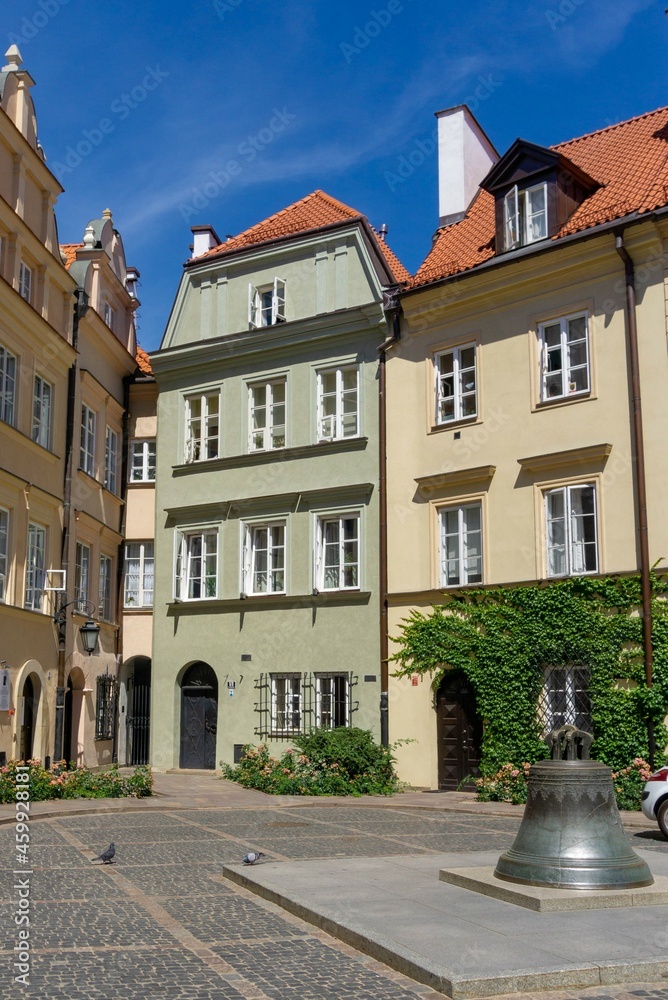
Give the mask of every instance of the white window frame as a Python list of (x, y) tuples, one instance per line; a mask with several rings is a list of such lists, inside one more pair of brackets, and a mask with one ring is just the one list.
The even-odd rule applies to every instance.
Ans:
[[(341, 440), (360, 436), (360, 369), (358, 364), (349, 364), (320, 369), (317, 373), (317, 441), (328, 441)], [(351, 411), (344, 413), (344, 404), (346, 396), (350, 396), (355, 392), (355, 429), (353, 433), (348, 433), (345, 424), (345, 418), (350, 416)], [(335, 392), (324, 392), (323, 377), (335, 374)], [(324, 400), (333, 396), (335, 400), (335, 412), (331, 414), (324, 414)], [(356, 378), (355, 389), (345, 388), (345, 375), (355, 372)]]
[[(448, 349), (437, 352), (434, 356), (434, 363), (436, 406), (435, 423), (439, 425), (476, 418), (478, 414), (477, 346), (474, 341)], [(462, 367), (462, 352), (473, 349), (473, 366)], [(453, 373), (442, 373), (442, 359), (452, 356)], [(453, 416), (447, 417), (442, 415), (442, 409), (445, 403), (452, 398), (453, 403)], [(474, 412), (464, 413), (464, 401), (472, 397), (474, 401)], [(444, 390), (447, 379), (452, 381), (453, 391), (452, 395), (446, 395)], [(468, 383), (463, 380), (471, 377), (471, 371), (473, 375), (473, 390), (467, 388)]]
[[(585, 482), (544, 490), (546, 573), (547, 578), (561, 578), (570, 576), (593, 575), (599, 573), (598, 504), (596, 482)], [(585, 514), (577, 513), (574, 508), (574, 494), (585, 490), (591, 491), (593, 502), (593, 512)], [(553, 542), (554, 525), (563, 520), (563, 564), (565, 572), (555, 571), (555, 561), (562, 544)], [(551, 498), (562, 495), (563, 517), (553, 517), (550, 512)], [(582, 529), (585, 525), (585, 517), (594, 528), (593, 539), (585, 539)], [(591, 551), (592, 545), (595, 556), (595, 567), (585, 568), (587, 551)], [(583, 523), (578, 526), (578, 519)]]
[[(360, 510), (331, 513), (322, 513), (317, 516), (316, 527), (315, 578), (315, 589), (322, 592), (341, 591), (359, 591), (361, 587), (361, 555), (362, 535)], [(352, 541), (356, 546), (357, 558), (355, 562), (346, 562), (346, 548)], [(346, 538), (344, 522), (351, 521), (356, 523), (356, 535), (355, 539)], [(338, 538), (329, 544), (325, 538), (328, 525), (336, 525)], [(326, 565), (329, 548), (337, 548), (338, 564)], [(327, 573), (336, 570), (338, 565), (338, 578), (336, 586), (328, 586)], [(356, 584), (346, 584), (346, 570), (355, 567)]]
[(24, 607), (30, 610), (39, 611), (44, 611), (44, 588), (46, 577), (47, 527), (30, 521), (28, 529)]
[(31, 302), (32, 284), (32, 269), (21, 260), (19, 267), (19, 284), (18, 288), (20, 296), (29, 303)]
[(5, 603), (7, 599), (9, 561), (9, 538), (10, 514), (8, 510), (4, 508), (0, 508), (0, 603)]
[(88, 604), (91, 603), (89, 594), (90, 582), (91, 556), (91, 546), (83, 542), (77, 542), (75, 548), (75, 577), (74, 588), (75, 610), (81, 614), (88, 614)]
[[(153, 540), (137, 541), (126, 541), (125, 545), (124, 580), (124, 609), (152, 608), (154, 601), (154, 592), (155, 582), (154, 569), (155, 565)], [(130, 572), (130, 564), (137, 567), (136, 574)], [(136, 588), (130, 589), (129, 583), (136, 580)], [(137, 548), (137, 553), (130, 550)], [(151, 586), (146, 586), (150, 580)]]
[[(538, 323), (538, 332), (541, 382), (540, 387), (540, 402), (550, 402), (572, 397), (588, 395), (591, 391), (591, 374), (589, 336), (589, 318), (586, 310)], [(584, 319), (584, 336), (574, 340), (569, 340), (570, 323), (579, 319)], [(549, 347), (546, 340), (545, 330), (560, 325), (559, 344)], [(584, 344), (585, 361), (572, 365), (572, 349)], [(586, 387), (578, 389), (573, 377), (576, 371), (586, 371)], [(550, 359), (559, 350), (562, 367), (550, 370)], [(552, 391), (556, 377), (561, 374), (561, 383), (556, 392)]]
[[(548, 187), (547, 182), (542, 182), (520, 189), (516, 184), (506, 193), (503, 199), (504, 250), (509, 250), (546, 239), (549, 234), (548, 195)], [(544, 202), (544, 207), (540, 212), (532, 211), (532, 194), (542, 190)], [(544, 219), (544, 234), (533, 237), (532, 232), (532, 219), (540, 217)]]
[(53, 398), (53, 386), (39, 374), (35, 374), (33, 386), (32, 440), (46, 449), (50, 447), (51, 429), (51, 418)]
[[(316, 728), (346, 728), (350, 726), (350, 679), (348, 674), (338, 672), (315, 674), (316, 702), (316, 713), (315, 724)], [(344, 685), (344, 720), (338, 727), (324, 723), (323, 718), (327, 713), (331, 720), (335, 722), (335, 688), (338, 681)], [(323, 709), (323, 704), (329, 698), (329, 705), (328, 709)]]
[[(438, 509), (439, 540), (439, 585), (444, 588), (459, 587), (472, 584), (482, 584), (484, 579), (483, 516), (482, 502), (478, 500), (455, 505), (444, 506)], [(458, 579), (449, 579), (447, 538), (456, 537), (457, 545), (456, 564), (458, 568)], [(457, 532), (446, 532), (446, 515), (457, 512)], [(468, 543), (469, 535), (479, 535), (479, 554), (470, 555)], [(468, 529), (468, 512), (477, 508), (479, 519), (479, 528)], [(479, 560), (479, 573), (469, 571), (468, 564), (471, 558)]]
[(17, 357), (0, 345), (0, 420), (13, 426), (15, 417)]
[(248, 322), (251, 329), (269, 326), (286, 321), (286, 281), (275, 276), (273, 283), (257, 287), (249, 282), (248, 297)]
[(95, 411), (83, 402), (81, 409), (81, 431), (80, 454), (80, 466), (82, 470), (92, 477), (95, 478), (95, 455), (96, 435), (97, 415)]
[[(243, 527), (244, 533), (244, 553), (242, 590), (244, 594), (257, 596), (283, 594), (287, 593), (287, 522), (283, 519), (269, 521), (245, 523)], [(266, 547), (260, 548), (258, 544), (258, 534), (263, 531), (267, 532)], [(263, 574), (266, 578), (265, 589), (256, 589), (257, 578)], [(265, 553), (266, 565), (265, 569), (258, 569), (258, 560), (261, 553)]]
[[(248, 418), (249, 438), (248, 444), (249, 452), (281, 449), (286, 447), (287, 415), (287, 378), (283, 376), (252, 383), (248, 387), (248, 396), (249, 414)], [(265, 427), (255, 428), (256, 412), (265, 410)], [(265, 404), (254, 403), (254, 393), (261, 388), (265, 390)], [(274, 402), (275, 387), (280, 385), (283, 389), (283, 401)], [(283, 407), (283, 423), (275, 423), (275, 411)], [(276, 439), (280, 439), (281, 435), (276, 433), (282, 427), (282, 443), (276, 443)], [(255, 443), (261, 438), (261, 444)]]
[[(212, 460), (220, 457), (221, 409), (221, 393), (219, 389), (215, 389), (196, 393), (191, 393), (185, 396), (185, 463), (191, 463)], [(192, 405), (196, 400), (200, 404), (200, 416), (192, 416)], [(217, 411), (212, 413), (210, 404), (214, 398), (217, 402)], [(199, 424), (199, 434), (195, 429)]]
[(118, 488), (118, 448), (119, 436), (118, 432), (107, 426), (105, 436), (105, 464), (104, 485), (107, 490), (114, 494), (117, 494)]
[[(192, 528), (176, 530), (175, 571), (174, 575), (175, 585), (174, 594), (176, 601), (187, 601), (214, 600), (218, 598), (219, 557), (219, 528), (210, 526), (199, 529)], [(213, 560), (214, 572), (209, 572), (207, 564), (208, 560)], [(192, 551), (199, 543), (200, 553)], [(199, 594), (195, 595), (190, 593), (191, 590), (200, 590)], [(200, 573), (195, 575), (194, 570), (199, 565)]]
[(129, 482), (155, 482), (156, 474), (156, 438), (135, 439), (130, 442), (130, 459), (128, 472)]
[(111, 557), (105, 554), (101, 554), (99, 566), (99, 589), (98, 615), (103, 621), (112, 622), (112, 592), (113, 570), (113, 561)]
[(270, 674), (271, 692), (271, 718), (270, 727), (272, 735), (287, 735), (301, 732), (303, 717), (303, 681), (302, 674), (288, 672)]
[(112, 332), (115, 332), (116, 312), (109, 302), (105, 300), (103, 307), (103, 321)]

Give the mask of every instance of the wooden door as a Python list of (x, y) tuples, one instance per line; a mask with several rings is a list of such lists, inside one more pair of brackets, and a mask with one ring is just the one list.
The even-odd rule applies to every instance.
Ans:
[(217, 724), (217, 700), (211, 689), (199, 688), (182, 689), (182, 710), (180, 768), (215, 769), (216, 732)]
[(438, 691), (437, 700), (439, 778), (439, 788), (445, 790), (456, 790), (465, 779), (472, 779), (463, 787), (472, 787), (472, 782), (479, 774), (480, 753), (482, 738), (482, 721), (477, 713), (475, 694), (465, 674), (455, 673), (445, 677)]

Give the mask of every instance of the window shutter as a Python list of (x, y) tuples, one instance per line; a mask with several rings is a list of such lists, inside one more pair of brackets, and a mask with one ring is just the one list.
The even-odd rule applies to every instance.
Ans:
[(250, 328), (256, 328), (259, 326), (260, 316), (260, 309), (261, 305), (259, 291), (249, 282), (248, 307), (248, 320)]
[(186, 543), (185, 535), (181, 532), (177, 532), (176, 541), (175, 579), (175, 587), (174, 591), (176, 599), (182, 599), (182, 583), (186, 557), (186, 553), (185, 549)]
[(275, 277), (272, 299), (272, 324), (285, 321), (285, 281)]

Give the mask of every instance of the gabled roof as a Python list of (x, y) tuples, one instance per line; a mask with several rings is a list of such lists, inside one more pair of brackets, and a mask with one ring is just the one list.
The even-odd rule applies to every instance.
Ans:
[(67, 270), (75, 263), (77, 250), (84, 247), (84, 243), (76, 243), (74, 244), (61, 244), (60, 247), (61, 255), (64, 260), (64, 264)]
[[(634, 213), (643, 214), (668, 204), (668, 108), (664, 108), (551, 147), (553, 151), (564, 156), (601, 186), (586, 198), (551, 240), (556, 241), (563, 237)], [(462, 221), (438, 230), (431, 250), (411, 283), (415, 287), (472, 269), (495, 255), (495, 230), (494, 197), (486, 191), (480, 190)]]
[(137, 345), (135, 357), (139, 370), (146, 375), (153, 375), (152, 369), (149, 356), (142, 348)]
[(356, 221), (364, 222), (371, 230), (385, 260), (398, 283), (410, 281), (410, 275), (384, 241), (380, 239), (362, 214), (320, 190), (312, 193), (219, 245), (191, 260), (198, 263), (206, 259), (240, 251), (264, 243), (299, 234), (307, 234), (335, 224)]

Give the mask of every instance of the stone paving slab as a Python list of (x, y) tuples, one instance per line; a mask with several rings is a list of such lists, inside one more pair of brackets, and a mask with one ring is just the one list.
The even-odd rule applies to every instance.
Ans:
[[(264, 863), (247, 868), (237, 865), (225, 866), (223, 875), (421, 982), (458, 1000), (523, 990), (538, 991), (668, 978), (668, 905), (632, 907), (602, 910), (537, 913), (439, 881), (440, 869), (496, 864), (496, 852), (463, 854), (354, 858), (340, 860)], [(654, 875), (668, 875), (668, 856), (655, 853), (645, 857)]]

